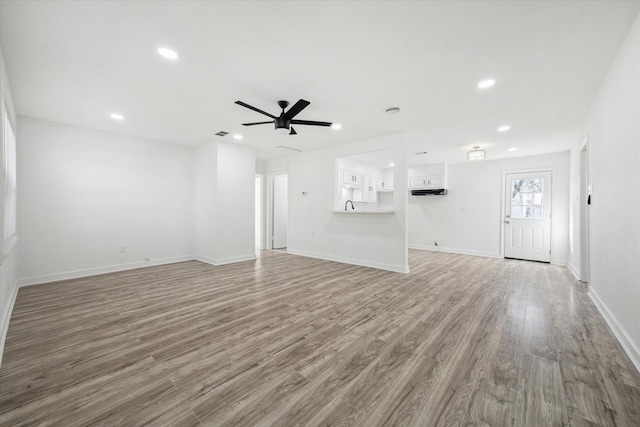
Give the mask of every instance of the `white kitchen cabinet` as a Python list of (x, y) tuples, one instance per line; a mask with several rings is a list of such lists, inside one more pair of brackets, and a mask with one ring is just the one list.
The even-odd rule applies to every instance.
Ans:
[(388, 192), (386, 191), (393, 191), (394, 187), (393, 186), (393, 180), (391, 179), (383, 179), (385, 180), (380, 180), (380, 187), (379, 185), (380, 191)]
[(342, 178), (342, 185), (346, 187), (353, 188), (358, 188), (362, 187), (363, 181), (363, 175), (345, 170), (341, 170)]
[(376, 203), (378, 200), (378, 178), (373, 177), (364, 175), (363, 178), (363, 186), (360, 188), (353, 188), (353, 202), (361, 202)]
[(379, 179), (374, 177), (366, 176), (362, 179), (364, 180), (363, 193), (363, 201), (368, 202), (377, 202), (378, 190), (378, 183)]
[(443, 177), (439, 175), (434, 176), (429, 176), (413, 177), (409, 179), (409, 189), (439, 189), (443, 188)]

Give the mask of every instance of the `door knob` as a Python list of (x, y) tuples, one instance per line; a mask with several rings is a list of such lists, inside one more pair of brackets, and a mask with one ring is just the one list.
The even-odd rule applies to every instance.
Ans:
[(510, 222), (507, 220), (503, 221), (505, 224), (509, 224)]

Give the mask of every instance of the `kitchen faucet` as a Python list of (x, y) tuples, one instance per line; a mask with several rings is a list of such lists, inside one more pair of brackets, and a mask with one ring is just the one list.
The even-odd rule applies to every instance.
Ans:
[(349, 210), (347, 208), (347, 207), (350, 202), (351, 204), (352, 210), (355, 210), (354, 204), (353, 204), (352, 200), (347, 200), (345, 204), (345, 211)]

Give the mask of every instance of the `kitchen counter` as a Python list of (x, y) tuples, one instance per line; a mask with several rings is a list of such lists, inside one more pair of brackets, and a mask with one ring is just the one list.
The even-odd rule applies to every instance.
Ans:
[(396, 212), (395, 210), (389, 210), (373, 211), (351, 210), (346, 211), (342, 210), (334, 210), (333, 213), (340, 214), (347, 214), (351, 215), (356, 214), (392, 214)]

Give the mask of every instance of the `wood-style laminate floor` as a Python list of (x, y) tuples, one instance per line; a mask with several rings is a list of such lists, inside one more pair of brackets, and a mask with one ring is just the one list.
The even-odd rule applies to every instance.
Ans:
[(411, 273), (407, 275), (266, 251), (257, 261), (217, 267), (194, 261), (22, 288), (18, 295), (8, 331), (3, 364), (0, 370), (0, 425), (33, 425), (83, 426), (91, 425), (224, 426), (267, 425), (293, 426), (338, 425), (379, 426), (383, 425), (594, 426), (640, 426), (640, 377), (589, 299), (584, 285), (574, 280), (565, 268), (537, 263), (410, 250)]

